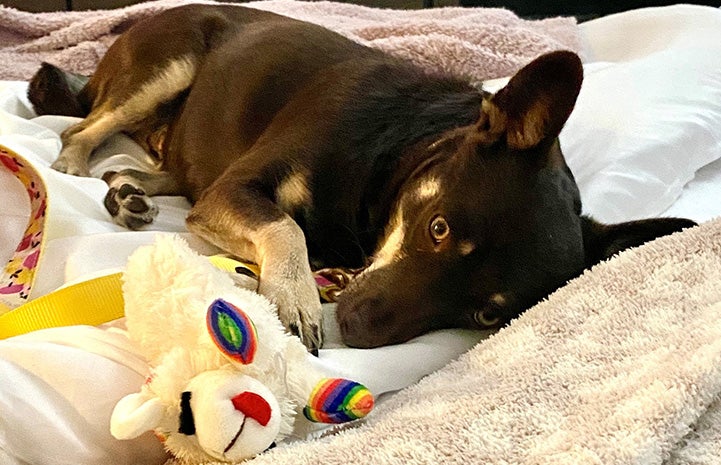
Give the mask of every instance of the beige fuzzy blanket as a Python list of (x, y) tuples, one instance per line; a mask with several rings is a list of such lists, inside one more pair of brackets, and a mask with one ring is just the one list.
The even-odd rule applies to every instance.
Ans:
[(632, 464), (701, 465), (721, 464), (721, 218), (626, 252), (584, 274), (521, 316), (518, 320), (439, 371), (381, 404), (362, 425), (316, 441), (281, 446), (251, 461), (251, 465), (316, 464), (330, 465), (429, 464), (627, 465)]
[[(430, 69), (442, 69), (467, 78), (476, 84), (486, 79), (509, 75), (540, 54), (554, 50), (565, 49), (581, 52), (581, 41), (575, 18), (555, 18), (539, 21), (526, 21), (503, 9), (483, 9), (442, 8), (412, 11), (383, 10), (342, 3), (326, 2), (304, 2), (289, 0), (270, 0), (242, 4), (323, 25), (359, 42), (408, 58)], [(90, 75), (117, 34), (136, 22), (169, 7), (195, 2), (180, 0), (161, 0), (110, 11), (43, 13), (26, 13), (0, 5), (0, 80), (28, 80), (37, 69), (41, 61), (48, 61), (69, 70)]]

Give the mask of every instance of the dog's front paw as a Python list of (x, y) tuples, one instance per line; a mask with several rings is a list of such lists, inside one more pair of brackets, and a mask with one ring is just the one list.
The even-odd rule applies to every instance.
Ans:
[(115, 188), (111, 182), (110, 188), (104, 199), (104, 205), (113, 218), (114, 221), (122, 226), (135, 230), (152, 222), (158, 213), (158, 207), (149, 196), (147, 196), (143, 190), (128, 183), (124, 183)]
[(59, 157), (52, 163), (51, 168), (60, 172), (72, 175), (84, 177), (90, 177), (90, 171), (87, 162), (77, 159), (77, 157), (69, 157), (61, 153)]
[(310, 280), (268, 279), (261, 276), (259, 292), (277, 305), (279, 318), (289, 332), (299, 337), (302, 343), (313, 353), (317, 355), (317, 351), (322, 345), (323, 340), (322, 331), (322, 309), (315, 283), (311, 275)]

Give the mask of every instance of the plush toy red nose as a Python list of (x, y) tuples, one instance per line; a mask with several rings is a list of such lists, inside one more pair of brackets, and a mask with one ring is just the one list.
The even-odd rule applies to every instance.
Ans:
[(255, 393), (246, 391), (234, 396), (231, 400), (236, 410), (253, 419), (263, 426), (267, 425), (271, 417), (271, 408), (267, 401), (261, 396)]

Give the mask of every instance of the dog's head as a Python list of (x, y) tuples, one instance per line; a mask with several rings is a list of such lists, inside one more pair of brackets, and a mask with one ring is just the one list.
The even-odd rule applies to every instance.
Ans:
[(556, 52), (538, 58), (516, 74), (500, 92), (484, 97), (478, 123), (448, 132), (427, 148), (425, 158), (403, 185), (393, 210), (389, 227), (371, 266), (350, 284), (339, 300), (337, 315), (344, 341), (351, 346), (370, 347), (403, 342), (428, 330), (449, 327), (489, 328), (502, 326), (591, 265), (626, 248), (694, 224), (690, 221), (671, 219), (649, 220), (606, 226), (582, 216), (579, 191), (559, 147), (558, 136), (572, 110), (581, 87), (583, 69), (577, 56), (569, 52)]

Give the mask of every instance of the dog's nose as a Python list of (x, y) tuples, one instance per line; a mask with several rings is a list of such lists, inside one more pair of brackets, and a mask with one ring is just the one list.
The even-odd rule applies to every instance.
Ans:
[(390, 343), (387, 337), (392, 331), (392, 315), (382, 311), (382, 307), (379, 299), (370, 297), (347, 305), (340, 301), (337, 312), (337, 318), (342, 339), (345, 344), (351, 347), (370, 348)]
[(349, 305), (345, 302), (342, 299), (338, 306), (336, 315), (342, 340), (347, 345), (354, 347), (360, 347), (364, 346), (362, 336), (367, 328), (365, 313), (365, 308), (369, 306), (365, 301), (356, 303)]
[(342, 339), (346, 345), (355, 346), (360, 342), (359, 335), (363, 333), (357, 329), (366, 325), (363, 324), (363, 317), (357, 312), (352, 312), (341, 317), (338, 313), (339, 318), (338, 319), (339, 326)]

